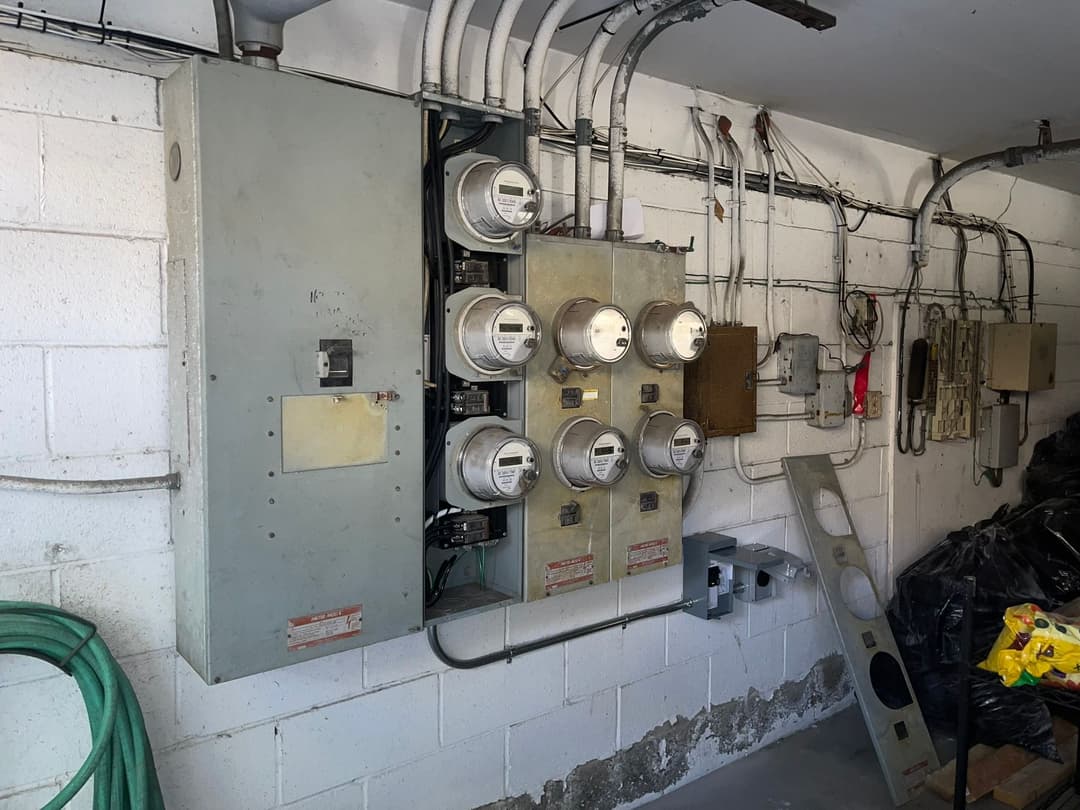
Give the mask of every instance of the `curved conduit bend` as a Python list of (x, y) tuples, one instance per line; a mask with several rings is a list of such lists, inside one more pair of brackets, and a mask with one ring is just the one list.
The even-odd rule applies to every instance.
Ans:
[(532, 40), (526, 60), (524, 82), (523, 110), (525, 121), (525, 163), (534, 174), (538, 176), (541, 135), (541, 82), (551, 42), (564, 16), (577, 0), (553, 0), (542, 17)]
[(622, 210), (624, 186), (626, 141), (626, 110), (628, 91), (642, 53), (660, 33), (675, 24), (699, 20), (714, 9), (725, 5), (732, 0), (683, 0), (650, 19), (638, 32), (628, 46), (617, 71), (611, 97), (609, 128), (609, 171), (606, 239), (619, 242), (622, 238)]
[(915, 220), (912, 250), (916, 268), (928, 266), (931, 248), (929, 229), (936, 207), (946, 192), (961, 179), (982, 170), (1000, 168), (1013, 168), (1042, 161), (1080, 156), (1080, 139), (1073, 139), (1053, 144), (1022, 147), (1011, 147), (1001, 152), (986, 154), (963, 161), (945, 173), (934, 182), (920, 206)]
[(503, 74), (508, 43), (515, 20), (525, 0), (503, 0), (494, 19), (489, 37), (486, 55), (484, 104), (495, 107), (504, 107)]
[(421, 87), (422, 92), (438, 93), (441, 87), (442, 75), (442, 54), (449, 15), (455, 0), (432, 0), (426, 21), (422, 50)]

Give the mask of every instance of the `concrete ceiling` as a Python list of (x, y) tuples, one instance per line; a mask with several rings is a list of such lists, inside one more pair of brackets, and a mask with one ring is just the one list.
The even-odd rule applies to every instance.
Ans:
[[(700, 23), (675, 27), (658, 39), (642, 58), (641, 72), (686, 84), (698, 84), (705, 89), (823, 123), (959, 159), (1008, 146), (1035, 142), (1036, 119), (1050, 118), (1056, 140), (1080, 136), (1080, 49), (1076, 45), (1080, 22), (1080, 3), (1072, 0), (815, 0), (814, 4), (838, 17), (836, 28), (818, 33), (749, 3), (737, 2), (718, 10)], [(1080, 193), (1080, 163), (1055, 162), (1023, 168), (1024, 178)], [(595, 19), (558, 33), (553, 47), (575, 53), (586, 45), (596, 25)], [(529, 40), (547, 1), (528, 0), (518, 19), (513, 35)], [(478, 0), (471, 22), (488, 26), (499, 4), (498, 0)], [(579, 0), (567, 21), (610, 6), (613, 0)], [(401, 0), (423, 9), (427, 0)]]

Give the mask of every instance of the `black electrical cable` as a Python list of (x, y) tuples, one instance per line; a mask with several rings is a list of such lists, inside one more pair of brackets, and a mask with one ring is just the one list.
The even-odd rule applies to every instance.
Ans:
[(444, 161), (448, 158), (467, 152), (476, 148), (489, 138), (496, 128), (494, 123), (489, 122), (481, 126), (477, 131), (454, 143), (449, 145), (441, 150), (441, 160)]
[(213, 0), (218, 48), (218, 55), (222, 60), (234, 61), (234, 43), (232, 22), (228, 0)]
[(609, 629), (626, 626), (637, 621), (678, 612), (695, 604), (695, 600), (683, 600), (678, 602), (633, 612), (521, 644), (505, 646), (502, 650), (470, 658), (456, 658), (445, 651), (438, 636), (438, 626), (434, 625), (428, 628), (428, 638), (432, 651), (441, 662), (454, 669), (472, 669), (499, 662), (511, 663), (516, 657)]

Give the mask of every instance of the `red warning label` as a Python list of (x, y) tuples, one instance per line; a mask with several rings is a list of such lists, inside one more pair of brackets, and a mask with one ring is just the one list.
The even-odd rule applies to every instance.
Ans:
[(634, 544), (627, 547), (627, 570), (631, 571), (660, 564), (666, 564), (669, 559), (669, 543), (668, 538), (663, 538)]
[(287, 623), (287, 648), (289, 652), (299, 651), (325, 643), (360, 635), (362, 624), (362, 605), (358, 604), (335, 610), (327, 611), (289, 619)]
[(584, 582), (588, 582), (594, 578), (594, 554), (587, 554), (575, 557), (548, 563), (545, 567), (545, 587), (548, 594), (554, 593), (563, 588)]

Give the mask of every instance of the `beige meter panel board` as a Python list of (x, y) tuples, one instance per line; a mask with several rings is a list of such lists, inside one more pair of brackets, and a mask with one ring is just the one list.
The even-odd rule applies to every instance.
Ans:
[[(642, 431), (649, 416), (666, 412), (680, 418), (683, 414), (683, 369), (678, 363), (662, 370), (647, 364), (643, 357), (642, 329), (638, 329), (634, 336), (636, 347), (621, 362), (612, 368), (611, 424), (625, 432), (632, 446), (631, 463), (622, 481), (611, 490), (611, 575), (613, 579), (640, 574), (682, 562), (682, 475), (657, 477), (648, 472), (640, 457), (640, 442)], [(655, 301), (664, 300), (681, 304), (684, 300), (685, 256), (656, 250), (653, 246), (620, 243), (614, 246), (612, 301), (626, 311), (640, 324), (643, 311)]]
[(545, 333), (539, 350), (526, 367), (525, 433), (539, 448), (543, 462), (543, 472), (525, 501), (525, 601), (536, 600), (609, 581), (610, 515), (611, 489), (596, 486), (582, 490), (570, 488), (554, 473), (553, 453), (556, 438), (569, 420), (587, 418), (606, 425), (610, 421), (611, 366), (599, 364), (587, 371), (570, 370), (564, 382), (557, 381), (549, 371), (558, 366), (554, 324), (561, 308), (571, 299), (586, 297), (608, 304), (611, 296), (611, 244), (530, 234), (526, 250), (525, 299), (538, 315)]

